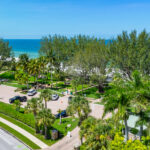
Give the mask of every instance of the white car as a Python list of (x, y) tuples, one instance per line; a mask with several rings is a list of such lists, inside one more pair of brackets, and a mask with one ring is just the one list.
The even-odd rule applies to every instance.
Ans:
[(28, 96), (32, 96), (36, 94), (38, 92), (36, 90), (32, 89), (30, 89), (27, 94)]
[(54, 101), (59, 99), (59, 95), (57, 94), (52, 94), (52, 100)]

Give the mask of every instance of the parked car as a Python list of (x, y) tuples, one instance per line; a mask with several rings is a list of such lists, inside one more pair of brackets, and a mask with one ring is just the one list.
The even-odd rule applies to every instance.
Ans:
[(36, 94), (38, 92), (36, 90), (32, 89), (30, 89), (27, 94), (28, 96), (32, 96)]
[(67, 115), (66, 110), (63, 110), (62, 112), (55, 115), (56, 119), (60, 118), (60, 113), (61, 115), (61, 117), (67, 117)]
[(59, 99), (59, 95), (57, 94), (52, 94), (52, 100), (54, 100), (54, 101)]
[(15, 100), (19, 100), (21, 102), (26, 102), (27, 101), (27, 97), (25, 96), (16, 96), (14, 97), (9, 99), (9, 103), (14, 103)]

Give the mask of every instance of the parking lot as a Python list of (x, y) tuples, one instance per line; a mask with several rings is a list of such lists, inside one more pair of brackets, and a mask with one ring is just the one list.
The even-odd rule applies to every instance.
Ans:
[[(33, 97), (39, 97), (39, 95), (40, 93), (35, 94), (37, 95), (32, 96), (28, 96), (27, 95), (28, 94), (22, 94), (18, 92), (15, 92), (16, 88), (14, 87), (12, 87), (4, 85), (0, 85), (0, 101), (7, 103), (9, 103), (9, 99), (17, 95), (21, 96), (27, 96), (28, 100), (32, 98)], [(67, 96), (60, 97), (58, 100), (54, 101), (50, 101), (47, 103), (47, 107), (50, 108), (53, 114), (57, 114), (59, 109), (64, 110), (67, 108), (68, 104), (68, 99), (69, 95), (65, 95)], [(97, 118), (101, 118), (103, 113), (104, 106), (94, 103), (100, 101), (98, 100), (93, 100), (90, 104), (90, 106), (92, 110), (90, 114), (91, 115)], [(27, 103), (28, 102), (23, 102), (23, 105), (21, 106), (25, 106)], [(110, 115), (109, 113), (108, 116)]]
[[(34, 96), (30, 97), (29, 95), (28, 97), (27, 94), (23, 94), (19, 92), (15, 92), (16, 88), (14, 87), (4, 85), (0, 85), (0, 101), (7, 103), (9, 103), (9, 99), (15, 96), (19, 96), (17, 95), (22, 96), (27, 96), (27, 97), (28, 100), (32, 98), (33, 97), (38, 97), (39, 95), (39, 93), (38, 93)], [(24, 102), (23, 105), (24, 106), (27, 104)]]
[[(14, 87), (4, 85), (0, 85), (0, 101), (7, 103), (9, 103), (9, 99), (13, 97), (18, 95), (21, 96), (27, 96), (27, 97), (28, 100), (34, 97), (39, 97), (40, 93), (35, 94), (37, 95), (32, 96), (28, 96), (26, 95), (28, 94), (23, 94), (19, 92), (15, 92), (16, 88)], [(47, 103), (48, 109), (49, 107), (52, 111), (52, 113), (57, 114), (57, 112), (59, 109), (64, 110), (67, 108), (68, 104), (68, 96), (63, 96), (65, 97), (60, 97), (58, 100), (54, 101), (50, 101)], [(23, 108), (27, 103), (28, 102), (24, 102), (22, 103), (23, 105), (22, 104)]]

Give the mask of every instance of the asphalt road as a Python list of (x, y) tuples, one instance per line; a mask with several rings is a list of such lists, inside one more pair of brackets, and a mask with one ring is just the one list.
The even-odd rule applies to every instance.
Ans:
[(31, 150), (29, 148), (15, 138), (6, 132), (4, 130), (0, 129), (0, 150)]

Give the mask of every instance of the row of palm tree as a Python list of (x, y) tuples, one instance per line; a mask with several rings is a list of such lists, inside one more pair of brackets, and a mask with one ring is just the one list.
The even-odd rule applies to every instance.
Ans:
[[(26, 111), (26, 112), (31, 113), (33, 113), (35, 120), (35, 127), (36, 133), (40, 133), (40, 129), (43, 134), (44, 132), (45, 138), (45, 139), (49, 139), (50, 137), (50, 129), (55, 120), (55, 118), (50, 109), (47, 108), (47, 103), (50, 99), (51, 101), (51, 95), (52, 97), (51, 91), (47, 89), (46, 89), (42, 91), (40, 95), (40, 98), (33, 98), (27, 102)], [(44, 101), (44, 105), (43, 103)]]
[[(34, 83), (37, 82), (37, 78), (40, 76), (44, 76), (47, 75), (47, 77), (50, 71), (51, 75), (51, 84), (52, 82), (53, 65), (52, 63), (51, 65), (51, 63), (47, 57), (43, 56), (42, 56), (38, 58), (33, 59), (29, 59), (28, 55), (26, 54), (22, 54), (21, 56), (20, 54), (19, 60), (16, 64), (16, 70), (15, 68), (16, 73), (15, 74), (15, 78), (21, 82), (19, 83), (26, 84), (28, 85), (29, 81), (29, 79), (32, 75), (34, 78)], [(43, 81), (44, 83), (44, 80)]]

